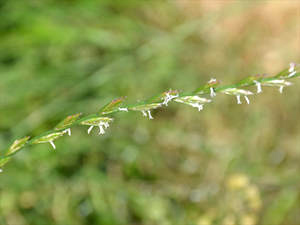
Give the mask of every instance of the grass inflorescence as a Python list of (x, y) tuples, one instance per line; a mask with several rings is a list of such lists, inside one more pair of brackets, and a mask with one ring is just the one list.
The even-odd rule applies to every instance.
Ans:
[[(0, 155), (0, 170), (8, 162), (9, 162), (16, 153), (28, 146), (43, 143), (49, 143), (54, 150), (56, 147), (54, 141), (66, 134), (71, 136), (71, 128), (78, 125), (81, 126), (88, 126), (87, 132), (90, 133), (94, 127), (99, 127), (99, 135), (102, 135), (114, 120), (113, 115), (115, 113), (137, 111), (141, 112), (143, 116), (153, 119), (151, 111), (161, 107), (167, 107), (169, 102), (174, 101), (172, 102), (182, 103), (196, 108), (200, 111), (202, 110), (204, 105), (211, 102), (218, 94), (223, 94), (235, 96), (238, 104), (242, 104), (243, 98), (246, 103), (250, 104), (249, 96), (262, 93), (263, 86), (268, 86), (277, 87), (282, 94), (284, 88), (293, 84), (287, 80), (296, 77), (300, 77), (299, 64), (291, 63), (289, 67), (283, 70), (274, 76), (258, 75), (248, 77), (235, 84), (230, 85), (220, 86), (218, 81), (213, 78), (206, 84), (190, 93), (185, 93), (174, 90), (170, 90), (144, 101), (129, 105), (124, 103), (125, 98), (123, 97), (114, 100), (102, 107), (97, 113), (84, 116), (80, 113), (68, 116), (55, 127), (52, 130), (45, 132), (38, 136), (31, 138), (28, 136), (15, 140), (11, 146)], [(252, 86), (256, 86), (256, 93), (244, 88), (252, 87)]]

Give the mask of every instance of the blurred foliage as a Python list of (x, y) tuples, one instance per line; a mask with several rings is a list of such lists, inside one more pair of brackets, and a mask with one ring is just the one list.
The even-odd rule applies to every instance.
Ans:
[[(234, 98), (220, 96), (200, 113), (195, 109), (183, 106), (157, 110), (151, 122), (138, 113), (123, 114), (118, 116), (105, 136), (88, 135), (83, 128), (74, 129), (71, 137), (57, 140), (57, 151), (50, 150), (49, 144), (36, 145), (17, 154), (0, 175), (0, 224), (16, 225), (71, 224), (119, 224), (206, 225), (213, 224), (268, 225), (299, 224), (300, 218), (299, 179), (300, 161), (300, 128), (297, 121), (300, 110), (299, 80), (295, 85), (287, 89), (282, 96), (272, 88), (264, 88), (263, 94), (251, 99), (252, 105), (237, 106)], [(213, 77), (224, 82), (232, 83), (246, 76), (261, 73), (274, 73), (287, 66), (290, 61), (300, 62), (299, 5), (297, 1), (226, 1), (98, 0), (28, 0), (0, 1), (0, 146), (3, 151), (14, 139), (28, 135), (34, 136), (54, 127), (62, 118), (75, 113), (97, 112), (104, 104), (117, 97), (128, 96), (127, 101), (141, 100), (170, 89), (193, 90)]]

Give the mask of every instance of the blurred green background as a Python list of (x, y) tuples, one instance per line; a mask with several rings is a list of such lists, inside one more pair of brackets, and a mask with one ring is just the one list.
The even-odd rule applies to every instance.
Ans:
[[(300, 225), (300, 128), (299, 124), (300, 104), (300, 81), (294, 80), (294, 85), (286, 89), (281, 96), (276, 88), (264, 88), (262, 94), (251, 98), (251, 105), (237, 105), (234, 97), (218, 95), (201, 113), (191, 107), (172, 103), (168, 109), (162, 108), (153, 112), (154, 120), (150, 121), (138, 113), (124, 113), (117, 115), (115, 121), (104, 136), (88, 135), (84, 127), (72, 128), (72, 136), (59, 139), (56, 143), (58, 149), (54, 152), (49, 144), (42, 144), (27, 148), (17, 154), (0, 175), (0, 224), (15, 225), (73, 225), (86, 224), (121, 225), (208, 225), (212, 224), (237, 225)], [(5, 0), (0, 2), (0, 145), (2, 152), (16, 139), (27, 135), (34, 136), (52, 128), (67, 115), (79, 112), (88, 113), (96, 112), (102, 105), (117, 97), (127, 96), (127, 102), (135, 102), (170, 89), (192, 91), (215, 76), (223, 84), (230, 84), (250, 75), (261, 73), (274, 74), (287, 67), (290, 62), (300, 62), (300, 1), (269, 1), (125, 0)]]

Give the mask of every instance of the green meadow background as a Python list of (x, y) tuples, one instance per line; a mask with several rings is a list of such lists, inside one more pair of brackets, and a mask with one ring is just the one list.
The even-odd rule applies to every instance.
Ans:
[[(17, 225), (185, 225), (300, 225), (300, 82), (293, 79), (294, 85), (285, 89), (281, 95), (276, 88), (265, 87), (260, 95), (250, 96), (251, 104), (237, 105), (235, 97), (219, 95), (199, 113), (195, 108), (173, 103), (152, 113), (155, 120), (149, 120), (137, 112), (119, 114), (104, 136), (98, 136), (96, 129), (88, 136), (86, 127), (72, 128), (72, 136), (57, 139), (55, 152), (49, 144), (39, 144), (22, 150), (4, 168), (0, 176), (0, 224)], [(231, 84), (247, 76), (264, 73), (272, 75), (289, 66), (290, 62), (300, 62), (300, 5), (298, 0), (272, 1), (122, 0), (5, 0), (0, 2), (0, 149), (2, 153), (16, 139), (27, 135), (35, 136), (52, 128), (67, 115), (81, 112), (85, 114), (95, 112), (112, 99), (126, 95), (128, 103), (142, 100), (167, 90), (192, 91), (213, 77), (225, 84)]]

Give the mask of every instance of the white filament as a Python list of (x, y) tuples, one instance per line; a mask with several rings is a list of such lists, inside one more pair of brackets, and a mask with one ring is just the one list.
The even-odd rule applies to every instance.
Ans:
[(54, 149), (56, 149), (56, 147), (53, 141), (51, 139), (49, 142), (53, 148)]
[(149, 110), (147, 111), (149, 119), (153, 119), (152, 114), (151, 116), (151, 111)]
[(143, 115), (143, 116), (147, 117), (147, 113), (143, 110), (141, 111)]
[(203, 105), (198, 103), (198, 102), (194, 103), (189, 104), (193, 107), (198, 108), (198, 112), (199, 111), (203, 110)]
[(105, 128), (108, 128), (109, 127), (109, 123), (107, 122), (102, 122), (98, 125), (102, 125), (100, 126), (104, 125)]
[(256, 83), (257, 89), (257, 93), (261, 93), (262, 91), (261, 83), (257, 81), (254, 81), (255, 85)]
[(240, 97), (240, 95), (238, 95), (236, 96), (237, 100), (237, 104), (242, 104)]
[(177, 95), (171, 95), (168, 93), (166, 93), (166, 95), (164, 99), (164, 102), (161, 104), (168, 106), (168, 102), (175, 98), (176, 98), (180, 95), (176, 94)]
[(246, 96), (244, 96), (245, 100), (246, 100), (247, 104), (250, 104), (250, 101), (248, 97)]
[(71, 135), (71, 129), (69, 128), (63, 131), (65, 132), (63, 133), (67, 132), (70, 137)]
[(88, 132), (89, 135), (94, 126), (90, 126), (87, 132)]
[(296, 71), (291, 72), (288, 76), (288, 78), (293, 77), (296, 73)]
[(279, 92), (282, 93), (283, 93), (283, 90), (284, 86), (280, 86), (279, 88)]
[(212, 98), (216, 96), (216, 94), (213, 87), (210, 87), (210, 95)]
[(101, 134), (105, 134), (105, 131), (103, 127), (104, 123), (103, 125), (101, 124), (99, 124), (99, 136)]

